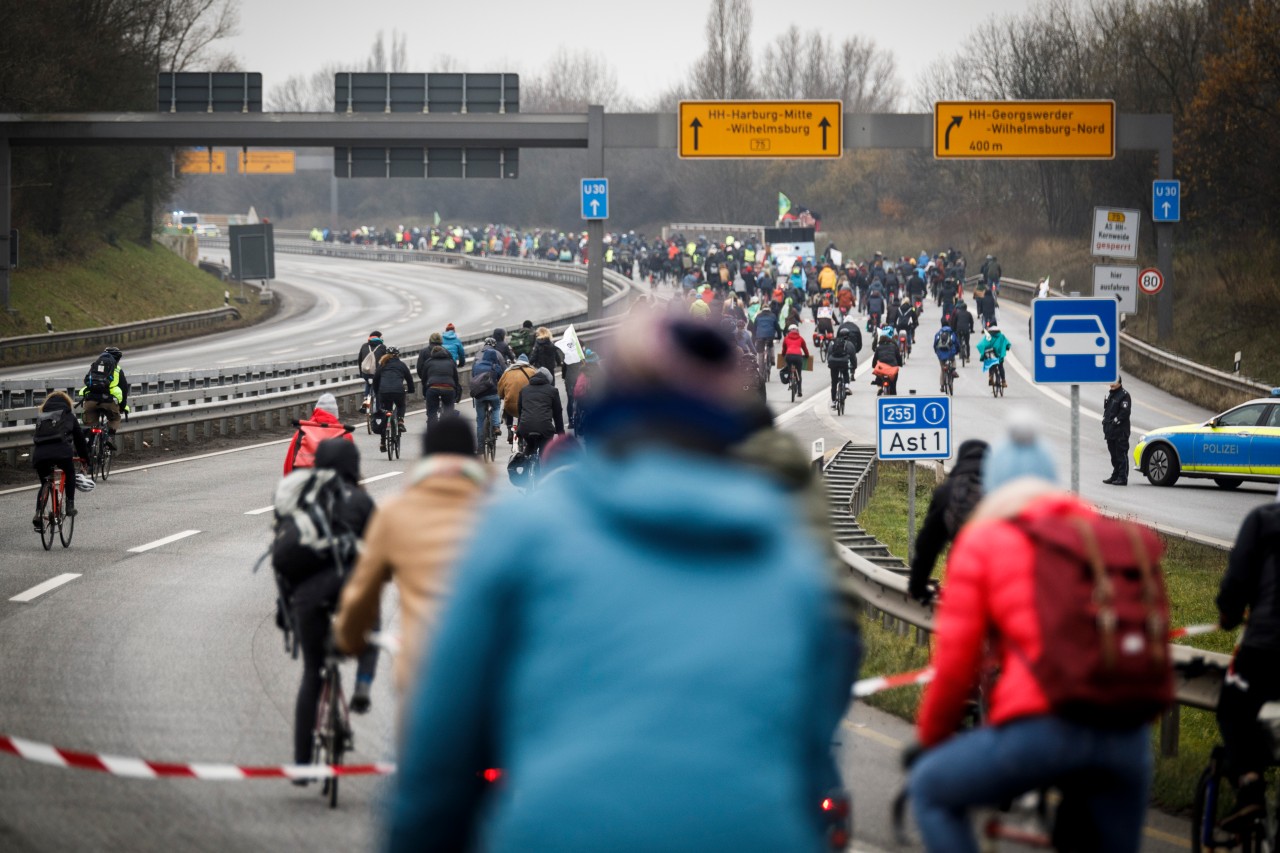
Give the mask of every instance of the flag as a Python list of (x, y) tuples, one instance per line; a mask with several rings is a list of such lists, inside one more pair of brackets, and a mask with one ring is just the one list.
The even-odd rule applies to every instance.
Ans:
[(779, 221), (791, 208), (791, 200), (784, 194), (779, 191), (778, 198), (778, 215)]
[(829, 253), (833, 265), (837, 267), (843, 266), (843, 256), (841, 252), (835, 249), (831, 249)]
[(433, 226), (436, 227), (440, 226), (441, 219), (439, 214), (437, 210), (433, 215)]
[(585, 354), (572, 324), (565, 331), (556, 345), (563, 353), (566, 364), (575, 364), (585, 360)]

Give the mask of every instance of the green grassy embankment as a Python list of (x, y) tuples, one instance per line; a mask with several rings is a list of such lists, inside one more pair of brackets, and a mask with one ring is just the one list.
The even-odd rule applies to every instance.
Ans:
[[(1162, 535), (1165, 551), (1163, 565), (1172, 611), (1172, 624), (1176, 626), (1216, 622), (1217, 615), (1214, 600), (1228, 555), (1217, 549)], [(1153, 751), (1157, 757), (1152, 801), (1168, 811), (1183, 812), (1190, 810), (1196, 781), (1219, 737), (1212, 712), (1181, 708), (1179, 755), (1173, 758), (1159, 757), (1156, 736), (1153, 732)], [(907, 472), (905, 463), (880, 463), (876, 493), (858, 521), (897, 556), (907, 554)], [(913, 637), (900, 637), (896, 632), (884, 630), (876, 620), (863, 618), (866, 646), (863, 677), (900, 672), (927, 665), (928, 651), (916, 645)], [(867, 700), (875, 706), (906, 719), (914, 719), (924, 688), (906, 687), (880, 694)], [(1221, 632), (1179, 641), (1186, 644), (1216, 652), (1230, 653), (1235, 636)], [(934, 485), (927, 466), (917, 466), (917, 524), (922, 520)], [(943, 577), (944, 554), (934, 571), (935, 577)]]
[[(22, 266), (11, 275), (11, 306), (16, 313), (0, 314), (0, 338), (45, 333), (44, 316), (50, 316), (55, 332), (86, 329), (222, 307), (225, 289), (237, 296), (240, 286), (222, 282), (157, 243), (148, 249), (126, 240), (114, 247), (103, 242), (84, 259), (73, 261), (50, 260), (37, 266)], [(222, 328), (252, 324), (269, 313), (273, 306), (258, 304), (254, 293), (247, 304), (231, 303), (241, 311), (241, 321)]]

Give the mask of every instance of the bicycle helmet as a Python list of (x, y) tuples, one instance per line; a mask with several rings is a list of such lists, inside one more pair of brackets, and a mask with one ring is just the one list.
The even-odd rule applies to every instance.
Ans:
[(386, 352), (387, 355), (394, 357), (399, 357), (401, 354), (400, 350), (396, 347), (389, 347)]
[(95, 486), (95, 481), (86, 474), (77, 472), (75, 476), (75, 490), (82, 492), (90, 492), (94, 490)]
[(842, 338), (846, 338), (851, 337), (851, 331), (848, 327), (842, 326), (837, 333), (837, 337)]
[(122, 352), (118, 347), (110, 346), (105, 349), (104, 352), (112, 356), (117, 362), (121, 360), (123, 356)]
[(496, 346), (496, 339), (492, 336), (484, 338), (483, 345), (487, 347), (491, 347)]

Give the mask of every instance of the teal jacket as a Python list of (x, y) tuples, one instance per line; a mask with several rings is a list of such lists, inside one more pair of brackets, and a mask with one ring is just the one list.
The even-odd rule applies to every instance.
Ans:
[[(421, 678), (409, 697), (401, 762), (392, 783), (389, 849), (519, 851), (815, 851), (824, 849), (819, 804), (832, 778), (831, 739), (849, 700), (823, 553), (799, 514), (801, 510), (774, 480), (730, 461), (648, 447), (616, 460), (590, 450), (530, 499), (510, 499), (485, 515), (456, 571), (457, 585)], [(485, 792), (475, 783), (476, 772), (487, 767), (503, 768), (502, 783)]]
[(976, 348), (980, 357), (985, 358), (988, 350), (992, 351), (996, 358), (1003, 360), (1011, 348), (1011, 343), (1007, 337), (1001, 331), (992, 337), (985, 336), (977, 343)]

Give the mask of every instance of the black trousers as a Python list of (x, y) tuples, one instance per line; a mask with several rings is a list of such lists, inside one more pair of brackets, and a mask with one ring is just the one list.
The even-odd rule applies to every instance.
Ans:
[(1118, 438), (1110, 438), (1106, 440), (1110, 456), (1112, 468), (1111, 479), (1122, 483), (1127, 483), (1128, 471), (1128, 435)]
[(453, 388), (438, 388), (430, 385), (425, 392), (425, 396), (428, 425), (434, 424), (442, 415), (452, 413), (455, 405), (455, 392)]
[(42, 487), (38, 490), (37, 497), (36, 512), (40, 511), (45, 498), (45, 487), (43, 481), (50, 476), (55, 469), (61, 469), (65, 474), (65, 491), (66, 506), (69, 510), (74, 507), (76, 490), (75, 485), (75, 465), (72, 457), (41, 461), (34, 464), (35, 470), (42, 481)]
[[(294, 616), (294, 624), (303, 659), (303, 671), (295, 706), (295, 733), (294, 756), (296, 764), (311, 763), (318, 698), (322, 689), (326, 639), (329, 633), (331, 616), (335, 610), (344, 580), (334, 571), (325, 570), (306, 580), (295, 589), (290, 597)], [(376, 673), (378, 649), (372, 646), (358, 658), (357, 678), (371, 681)]]
[(851, 373), (849, 364), (837, 365), (829, 362), (831, 381), (830, 390), (832, 402), (837, 402), (837, 392), (839, 379), (843, 374), (846, 384), (851, 384)]
[(1226, 771), (1232, 783), (1249, 771), (1261, 774), (1270, 761), (1269, 743), (1257, 722), (1258, 714), (1264, 703), (1280, 699), (1280, 651), (1241, 646), (1234, 659), (1231, 671), (1227, 676), (1220, 694), (1216, 715), (1224, 746)]

